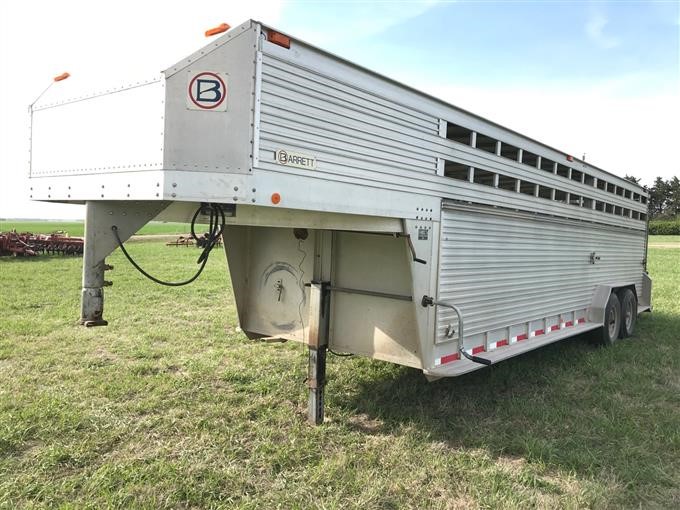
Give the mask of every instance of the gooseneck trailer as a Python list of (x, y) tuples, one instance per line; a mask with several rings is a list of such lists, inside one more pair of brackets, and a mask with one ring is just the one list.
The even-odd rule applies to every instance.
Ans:
[(325, 363), (327, 348), (417, 368), (430, 379), (459, 375), (571, 336), (598, 329), (604, 344), (632, 334), (638, 312), (651, 310), (651, 281), (646, 272), (647, 194), (641, 187), (551, 147), (330, 54), (253, 20), (234, 28), (164, 71), (161, 78), (51, 104), (43, 101), (32, 107), (31, 199), (86, 204), (86, 219), (81, 322), (86, 325), (104, 325), (105, 258), (151, 219), (205, 222), (212, 216), (210, 247), (223, 237), (240, 325), (248, 338), (277, 338), (304, 342), (309, 348), (310, 421), (322, 422)]

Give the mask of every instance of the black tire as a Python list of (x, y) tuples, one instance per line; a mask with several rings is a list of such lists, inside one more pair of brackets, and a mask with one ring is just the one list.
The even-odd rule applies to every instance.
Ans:
[(607, 346), (614, 344), (619, 337), (619, 333), (621, 328), (621, 306), (618, 296), (612, 292), (606, 305), (604, 316), (604, 324), (601, 330), (601, 344)]
[(619, 338), (625, 338), (633, 335), (637, 317), (637, 300), (633, 291), (629, 289), (626, 289), (622, 291), (620, 299), (621, 301), (621, 322)]

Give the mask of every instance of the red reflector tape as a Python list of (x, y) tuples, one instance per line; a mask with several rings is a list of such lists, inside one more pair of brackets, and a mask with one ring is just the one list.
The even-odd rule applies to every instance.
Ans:
[(540, 329), (532, 332), (532, 336), (537, 336), (546, 334), (544, 329)]
[(554, 325), (550, 326), (550, 331), (555, 331), (561, 328), (560, 327), (560, 326), (556, 324), (557, 325)]
[(565, 323), (565, 327), (572, 327), (574, 325), (573, 321), (568, 321)]
[(527, 334), (521, 334), (517, 336), (517, 341), (521, 341), (529, 339)]
[(475, 347), (472, 350), (472, 355), (474, 355), (480, 352), (485, 352), (485, 347), (482, 345)]
[(441, 357), (440, 362), (442, 364), (448, 363), (459, 359), (460, 355), (457, 353), (453, 354)]
[(434, 359), (434, 365), (437, 366), (461, 359), (459, 353), (453, 353), (455, 354), (446, 355), (442, 357)]
[(585, 319), (586, 318), (579, 318), (577, 321), (577, 323), (581, 324), (586, 322)]
[(504, 346), (509, 345), (509, 341), (507, 339), (503, 339), (494, 342), (490, 342), (489, 345), (489, 350), (491, 350)]

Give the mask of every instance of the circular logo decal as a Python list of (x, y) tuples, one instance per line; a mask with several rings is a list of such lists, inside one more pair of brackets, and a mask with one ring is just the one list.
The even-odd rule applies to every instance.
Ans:
[(190, 81), (188, 90), (190, 101), (200, 109), (211, 110), (218, 108), (225, 101), (227, 94), (227, 90), (225, 82), (218, 74), (210, 72), (203, 72), (193, 77)]

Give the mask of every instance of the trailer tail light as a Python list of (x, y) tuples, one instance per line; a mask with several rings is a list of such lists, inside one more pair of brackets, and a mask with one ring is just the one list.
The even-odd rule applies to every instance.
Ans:
[(278, 32), (269, 29), (267, 39), (271, 42), (287, 49), (291, 48), (290, 47), (290, 37), (284, 35)]
[(229, 24), (225, 23), (222, 23), (216, 27), (210, 29), (206, 31), (205, 32), (205, 37), (210, 37), (227, 31), (231, 28)]
[(70, 77), (70, 74), (67, 72), (65, 72), (53, 78), (54, 82), (57, 82), (62, 81)]

